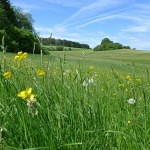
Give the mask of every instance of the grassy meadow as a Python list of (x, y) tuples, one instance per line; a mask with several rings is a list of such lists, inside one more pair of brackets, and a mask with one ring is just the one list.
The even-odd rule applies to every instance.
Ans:
[(76, 51), (51, 51), (49, 55), (42, 55), (22, 53), (15, 54), (9, 53), (4, 54), (0, 52), (0, 105), (0, 149), (5, 150), (78, 150), (146, 150), (150, 149), (150, 71), (150, 51), (124, 50), (120, 50), (97, 52), (90, 50), (78, 50)]

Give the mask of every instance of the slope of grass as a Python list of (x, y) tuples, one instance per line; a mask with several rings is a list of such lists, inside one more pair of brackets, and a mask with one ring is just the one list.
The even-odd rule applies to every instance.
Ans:
[[(95, 150), (100, 149), (113, 150), (117, 149), (126, 150), (133, 150), (138, 149), (143, 150), (150, 149), (150, 122), (149, 118), (150, 112), (150, 75), (149, 52), (135, 51), (126, 50), (122, 51), (114, 51), (101, 52), (83, 51), (51, 52), (50, 55), (30, 55), (26, 58), (14, 61), (15, 54), (6, 54), (6, 59), (1, 52), (0, 62), (0, 70), (0, 149), (17, 150), (23, 149), (42, 150), (46, 149), (53, 150)], [(11, 76), (6, 76), (5, 72), (11, 74)]]

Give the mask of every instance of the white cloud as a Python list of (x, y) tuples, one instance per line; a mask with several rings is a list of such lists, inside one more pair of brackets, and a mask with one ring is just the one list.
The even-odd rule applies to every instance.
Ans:
[(140, 32), (150, 32), (150, 27), (142, 25), (138, 26), (134, 26), (128, 27), (128, 28), (123, 30), (123, 31), (132, 32), (137, 32), (135, 33)]
[(53, 27), (35, 27), (35, 30), (38, 32), (40, 32), (40, 35), (47, 35), (48, 36), (52, 33), (59, 34), (63, 34), (67, 32), (67, 29), (63, 27), (59, 26), (55, 26)]
[(87, 2), (87, 0), (44, 0), (50, 3), (53, 3), (57, 4), (68, 7), (79, 7)]
[(99, 22), (103, 20), (108, 20), (109, 19), (116, 18), (118, 16), (116, 15), (112, 15), (108, 16), (100, 17), (85, 23), (77, 26), (78, 29), (84, 27), (93, 23)]
[(97, 0), (82, 7), (67, 19), (65, 20), (63, 24), (66, 25), (69, 23), (74, 21), (74, 19), (76, 23), (76, 21), (80, 22), (84, 20), (83, 19), (89, 18), (91, 16), (95, 15), (97, 13), (112, 7), (120, 5), (122, 2), (122, 0)]
[(130, 41), (129, 39), (128, 43), (134, 48), (134, 47), (140, 50), (150, 50), (150, 40), (148, 36), (140, 35), (142, 36), (138, 36), (132, 37), (132, 41), (130, 38), (129, 36)]

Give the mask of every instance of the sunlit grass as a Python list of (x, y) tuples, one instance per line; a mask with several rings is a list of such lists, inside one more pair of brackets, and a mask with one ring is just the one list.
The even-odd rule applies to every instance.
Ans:
[[(150, 54), (143, 55), (139, 52), (135, 53), (131, 60), (131, 55), (122, 53), (115, 51), (111, 55), (107, 52), (97, 53), (98, 52), (62, 52), (61, 53), (53, 52), (49, 55), (44, 55), (41, 64), (40, 55), (34, 55), (30, 54), (20, 55), (20, 59), (14, 60), (17, 54), (6, 54), (6, 60), (1, 54), (0, 77), (0, 136), (0, 147), (3, 149), (38, 149), (63, 150), (61, 149), (92, 150), (102, 149), (111, 150), (115, 149), (128, 150), (140, 149), (141, 150), (150, 149), (150, 122), (149, 118), (150, 112), (150, 89), (149, 62), (144, 60)], [(140, 54), (143, 56), (134, 58)]]

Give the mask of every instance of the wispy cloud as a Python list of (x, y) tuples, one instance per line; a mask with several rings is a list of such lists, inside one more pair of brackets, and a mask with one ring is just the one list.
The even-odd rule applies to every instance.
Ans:
[(147, 32), (145, 33), (150, 32), (150, 25), (146, 26), (148, 25), (140, 25), (138, 26), (134, 26), (128, 27), (128, 28), (123, 30), (123, 31), (130, 32), (137, 32), (135, 33), (140, 32)]
[(68, 7), (79, 7), (85, 3), (86, 2), (88, 1), (85, 0), (44, 0), (47, 2), (60, 5)]
[(67, 19), (64, 22), (64, 24), (69, 24), (67, 23), (74, 21), (72, 20), (76, 20), (81, 21), (82, 19), (89, 18), (89, 17), (94, 15), (99, 12), (102, 12), (103, 10), (117, 6), (122, 3), (122, 0), (98, 0), (96, 1), (95, 1), (91, 3), (89, 3), (89, 4), (82, 7)]
[[(127, 29), (122, 29), (122, 31), (129, 32), (150, 32), (150, 12), (148, 10), (150, 7), (146, 5), (134, 4), (127, 8), (120, 10), (114, 11), (107, 13), (102, 13), (102, 14), (91, 18), (77, 26), (78, 30), (80, 28), (82, 28), (91, 24), (106, 20), (115, 19), (128, 20), (132, 21), (132, 25), (131, 25), (125, 28)], [(140, 8), (142, 9), (139, 9)]]
[(99, 22), (104, 20), (113, 19), (111, 18), (115, 18), (119, 15), (112, 15), (108, 16), (105, 16), (94, 19), (82, 24), (77, 26), (76, 28), (79, 28), (77, 29), (84, 27), (93, 23)]

